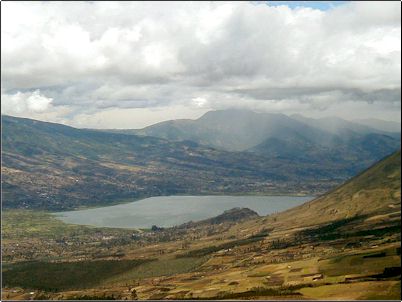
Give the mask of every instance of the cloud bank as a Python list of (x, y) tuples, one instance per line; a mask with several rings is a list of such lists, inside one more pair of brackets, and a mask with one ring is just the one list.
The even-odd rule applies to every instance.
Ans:
[[(401, 105), (401, 2), (350, 2), (324, 10), (300, 6), (291, 8), (286, 5), (271, 6), (264, 2), (195, 2), (6, 2), (2, 4), (2, 113), (47, 119), (87, 127), (140, 127), (153, 122), (170, 118), (196, 117), (209, 110), (236, 107), (287, 113), (304, 113), (308, 115), (333, 114), (348, 118), (355, 118), (375, 116), (386, 119), (399, 119)], [(359, 109), (353, 113), (346, 108)]]

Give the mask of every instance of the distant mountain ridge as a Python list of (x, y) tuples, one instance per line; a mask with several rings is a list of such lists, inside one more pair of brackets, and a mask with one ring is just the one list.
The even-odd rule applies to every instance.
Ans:
[(175, 141), (189, 141), (223, 150), (234, 151), (246, 151), (270, 158), (285, 158), (290, 160), (314, 163), (318, 162), (325, 163), (333, 162), (368, 161), (372, 163), (379, 159), (396, 150), (400, 147), (400, 133), (384, 131), (335, 117), (317, 119), (307, 118), (297, 114), (289, 116), (283, 114), (261, 113), (246, 110), (231, 109), (208, 112), (198, 119), (194, 120), (175, 120), (158, 123), (138, 130), (121, 130), (122, 133), (157, 137)]
[(361, 134), (376, 133), (388, 135), (395, 136), (397, 132), (386, 131), (355, 122), (342, 119), (337, 117), (315, 118), (308, 118), (303, 116), (299, 114), (294, 114), (290, 117), (311, 126), (328, 132), (334, 134), (343, 135), (348, 134), (352, 132)]
[(283, 114), (258, 113), (250, 111), (230, 109), (230, 110), (209, 111), (197, 120), (182, 120), (162, 122), (139, 130), (133, 130), (133, 133), (143, 135), (159, 137), (171, 140), (191, 140), (201, 144), (207, 145), (226, 150), (237, 151), (245, 151), (259, 144), (269, 137), (285, 135), (290, 132), (299, 132), (300, 126), (308, 128), (309, 134), (316, 135), (317, 131)]
[(200, 144), (231, 151), (259, 151), (259, 146), (272, 139), (288, 141), (294, 139), (303, 144), (312, 144), (316, 146), (332, 147), (347, 143), (352, 140), (361, 139), (366, 135), (376, 134), (390, 137), (397, 142), (401, 140), (398, 132), (390, 132), (381, 130), (361, 124), (333, 117), (317, 119), (307, 118), (297, 114), (289, 116), (283, 114), (259, 113), (247, 110), (234, 109), (209, 111), (196, 120), (184, 119), (161, 122), (141, 129), (123, 130), (106, 130), (120, 133), (152, 136), (177, 141), (189, 140)]
[(370, 118), (372, 119), (358, 119), (353, 121), (356, 122), (356, 123), (374, 128), (382, 131), (391, 132), (401, 133), (401, 123), (399, 122), (386, 121), (377, 119)]

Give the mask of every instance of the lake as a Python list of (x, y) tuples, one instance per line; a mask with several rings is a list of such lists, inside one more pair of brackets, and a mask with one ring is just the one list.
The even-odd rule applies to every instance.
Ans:
[(67, 223), (105, 227), (128, 228), (149, 228), (153, 225), (165, 227), (169, 227), (192, 221), (196, 221), (216, 216), (221, 214), (225, 211), (236, 207), (252, 209), (260, 215), (265, 215), (282, 211), (301, 204), (314, 198), (310, 196), (299, 197), (293, 196), (158, 196), (144, 199), (128, 203), (111, 206), (90, 209), (55, 213), (56, 217)]

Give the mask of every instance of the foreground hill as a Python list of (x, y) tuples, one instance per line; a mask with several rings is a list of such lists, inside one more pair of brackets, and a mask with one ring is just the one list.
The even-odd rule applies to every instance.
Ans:
[(194, 222), (192, 221), (185, 223), (177, 227), (178, 228), (186, 229), (187, 228), (193, 228), (197, 227), (214, 225), (218, 224), (222, 224), (226, 222), (236, 222), (244, 220), (248, 220), (259, 216), (256, 212), (248, 208), (232, 208), (234, 209), (227, 210), (223, 213), (215, 217), (210, 218), (203, 220)]
[(296, 227), (329, 222), (341, 219), (348, 219), (370, 215), (380, 215), (390, 213), (398, 213), (401, 209), (401, 152), (399, 150), (363, 172), (336, 189), (314, 200), (279, 214), (275, 219), (280, 221), (284, 224), (289, 223)]
[[(401, 188), (400, 182), (401, 164), (399, 150), (331, 192), (303, 205), (278, 214), (261, 217), (246, 209), (234, 209), (209, 220), (186, 224), (175, 228), (158, 229), (153, 232), (136, 231), (130, 238), (126, 229), (122, 231), (66, 225), (31, 211), (14, 210), (5, 212), (6, 241), (2, 258), (10, 261), (3, 271), (3, 299), (106, 299), (249, 299), (272, 300), (284, 299), (309, 300), (398, 300), (400, 296), (401, 256), (400, 234)], [(36, 236), (30, 221), (34, 221), (40, 235)], [(36, 219), (21, 220), (24, 215)], [(53, 235), (49, 233), (49, 229), (58, 230)], [(32, 252), (33, 241), (36, 248)]]

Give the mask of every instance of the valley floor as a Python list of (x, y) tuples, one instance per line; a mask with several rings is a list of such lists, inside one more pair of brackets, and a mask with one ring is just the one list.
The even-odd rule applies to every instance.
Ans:
[[(343, 221), (325, 225), (326, 231), (316, 228), (298, 228), (286, 227), (268, 218), (260, 218), (239, 222), (209, 226), (205, 225), (183, 230), (167, 229), (163, 231), (136, 233), (128, 230), (91, 228), (63, 224), (47, 214), (31, 211), (4, 211), (3, 216), (4, 233), (3, 250), (3, 284), (2, 299), (209, 299), (400, 299), (400, 217), (400, 209), (392, 213)], [(21, 223), (23, 215), (29, 223)]]

